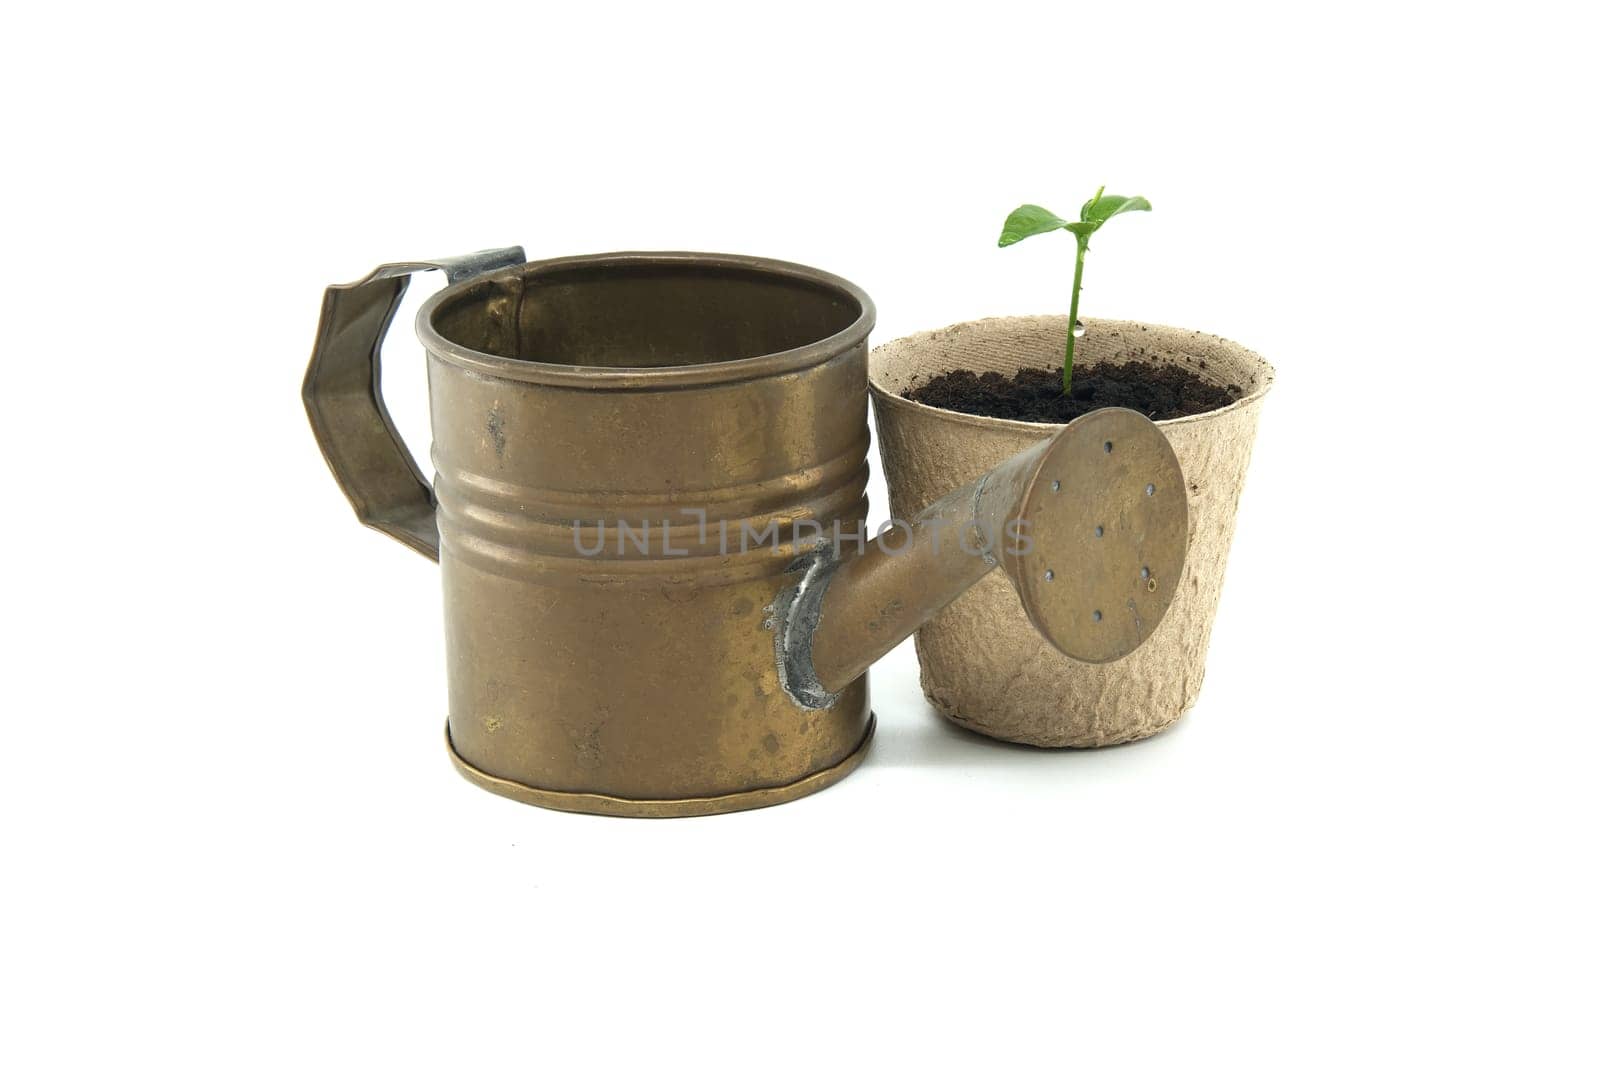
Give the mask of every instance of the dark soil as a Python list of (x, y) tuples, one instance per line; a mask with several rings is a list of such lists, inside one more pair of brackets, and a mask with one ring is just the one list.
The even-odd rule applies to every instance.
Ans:
[(1064, 423), (1093, 410), (1109, 407), (1128, 407), (1156, 421), (1212, 411), (1232, 403), (1243, 395), (1239, 386), (1220, 386), (1209, 382), (1188, 369), (1173, 365), (1135, 361), (1075, 368), (1070, 396), (1062, 394), (1060, 367), (1019, 370), (1012, 379), (992, 371), (980, 375), (966, 370), (949, 371), (905, 392), (905, 398), (957, 412), (1029, 422)]

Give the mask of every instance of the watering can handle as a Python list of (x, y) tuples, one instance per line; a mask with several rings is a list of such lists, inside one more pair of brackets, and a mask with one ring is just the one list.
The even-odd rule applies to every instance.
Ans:
[(380, 353), (384, 337), (414, 273), (435, 269), (443, 271), (450, 284), (496, 269), (526, 262), (522, 247), (510, 247), (437, 260), (384, 264), (358, 281), (326, 288), (316, 339), (301, 393), (315, 436), (330, 469), (363, 524), (383, 532), (437, 562), (440, 554), (434, 495), (397, 432), (380, 391)]

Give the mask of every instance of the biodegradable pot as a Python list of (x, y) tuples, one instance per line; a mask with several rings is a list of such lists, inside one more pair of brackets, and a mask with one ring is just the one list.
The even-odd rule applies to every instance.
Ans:
[[(1075, 355), (1078, 367), (1131, 360), (1176, 364), (1241, 393), (1236, 402), (1208, 413), (1159, 422), (1182, 465), (1189, 496), (1190, 545), (1176, 598), (1156, 632), (1137, 651), (1108, 664), (1086, 664), (1065, 657), (1038, 635), (999, 572), (990, 574), (960, 600), (918, 630), (915, 639), (925, 696), (956, 724), (1002, 739), (1046, 747), (1096, 747), (1145, 738), (1171, 725), (1198, 698), (1213, 621), (1262, 401), (1274, 380), (1270, 364), (1236, 343), (1194, 331), (1127, 321), (1089, 319)], [(869, 380), (893, 515), (905, 519), (1018, 450), (1058, 432), (1059, 427), (951, 412), (903, 398), (907, 390), (947, 370), (997, 371), (1008, 377), (1022, 367), (1060, 366), (1068, 325), (1065, 315), (984, 319), (913, 335), (879, 347), (869, 357)]]

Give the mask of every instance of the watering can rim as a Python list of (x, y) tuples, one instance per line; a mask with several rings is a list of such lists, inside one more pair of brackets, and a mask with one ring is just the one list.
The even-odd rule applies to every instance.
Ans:
[[(875, 305), (863, 289), (838, 275), (794, 262), (739, 254), (683, 251), (620, 251), (553, 258), (514, 264), (460, 280), (435, 293), (419, 309), (416, 320), (417, 337), (431, 354), (459, 367), (502, 379), (578, 389), (659, 391), (719, 385), (789, 373), (820, 364), (866, 342), (876, 320)], [(607, 265), (712, 268), (781, 278), (826, 289), (853, 302), (859, 310), (852, 322), (833, 334), (802, 346), (745, 358), (680, 366), (642, 367), (588, 367), (511, 358), (473, 349), (445, 338), (434, 326), (435, 315), (446, 303), (509, 276), (560, 272), (574, 267)]]

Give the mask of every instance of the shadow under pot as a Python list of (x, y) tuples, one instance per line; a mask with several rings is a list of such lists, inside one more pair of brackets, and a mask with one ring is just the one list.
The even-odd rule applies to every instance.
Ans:
[[(991, 574), (914, 635), (924, 693), (943, 715), (961, 726), (1004, 740), (1044, 747), (1097, 747), (1141, 739), (1167, 728), (1195, 703), (1201, 687), (1208, 645), (1263, 398), (1273, 384), (1274, 370), (1265, 360), (1234, 342), (1190, 330), (1126, 321), (1088, 319), (1074, 359), (1077, 368), (1136, 360), (1185, 368), (1209, 383), (1237, 390), (1237, 399), (1218, 410), (1156, 422), (1181, 463), (1189, 511), (1189, 549), (1180, 573), (1150, 573), (1149, 581), (1179, 583), (1165, 620), (1141, 647), (1115, 662), (1089, 663), (1068, 658), (1036, 632), (1003, 580)], [(868, 375), (893, 515), (907, 517), (1015, 451), (1060, 432), (1060, 426), (959, 413), (911, 400), (904, 394), (951, 370), (996, 371), (1008, 379), (1022, 368), (1060, 367), (1068, 324), (1065, 315), (983, 319), (912, 335), (879, 347), (871, 353)], [(1094, 521), (1085, 519), (1080, 549), (1094, 550)]]

